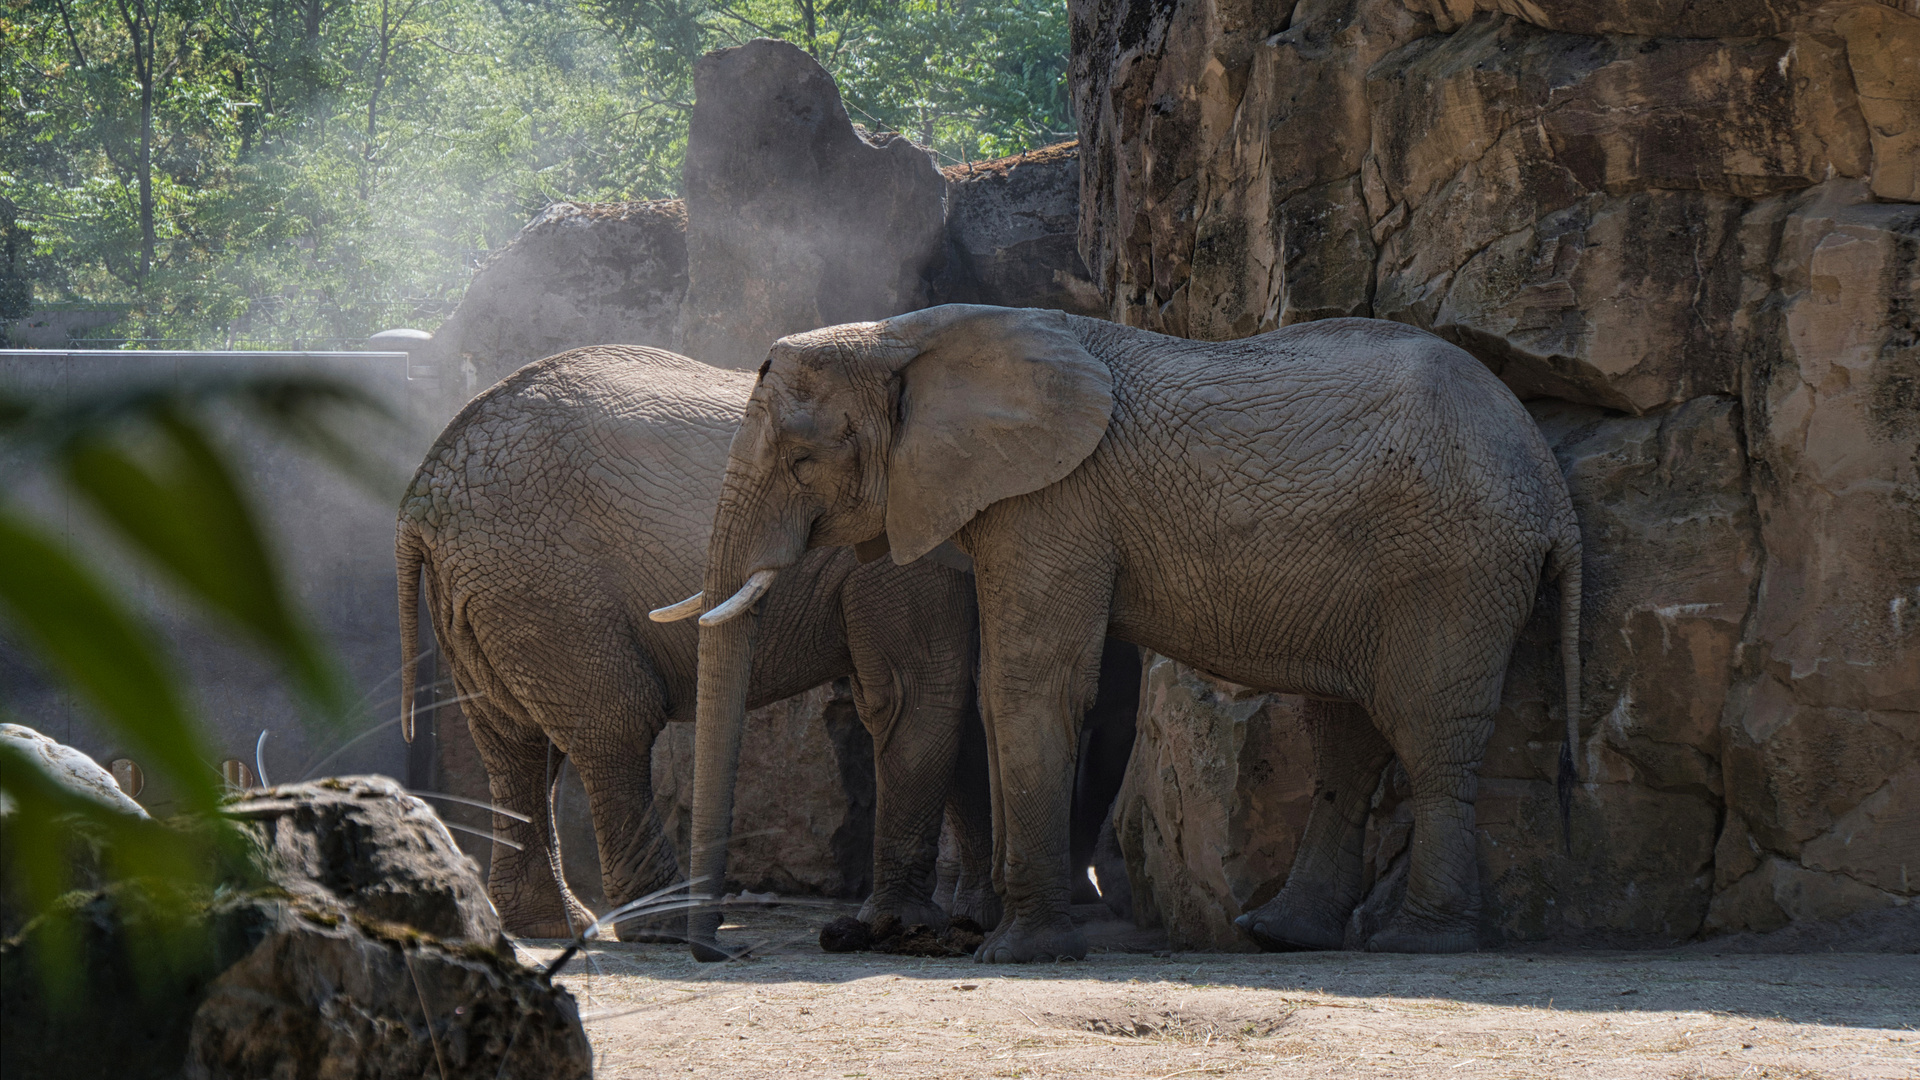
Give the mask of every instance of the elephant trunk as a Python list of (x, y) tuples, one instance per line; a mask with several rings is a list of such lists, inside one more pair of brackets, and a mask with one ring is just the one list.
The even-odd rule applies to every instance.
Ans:
[[(703, 590), (705, 602), (714, 604), (700, 620), (697, 688), (694, 793), (690, 826), (690, 871), (693, 893), (716, 896), (724, 892), (741, 743), (750, 686), (759, 604), (780, 573), (799, 559), (807, 546), (808, 522), (797, 520), (755, 450), (765, 444), (756, 431), (750, 409), (749, 422), (738, 435), (716, 512)], [(731, 958), (716, 941), (722, 913), (717, 903), (696, 908), (687, 925), (694, 958), (705, 962)]]
[[(748, 694), (754, 632), (759, 615), (749, 612), (735, 619), (700, 629), (695, 775), (691, 818), (690, 871), (695, 894), (717, 895), (724, 891), (728, 846), (731, 835), (735, 788)], [(696, 909), (688, 921), (688, 935), (694, 957), (704, 962), (731, 958), (716, 942), (722, 914), (717, 904)]]

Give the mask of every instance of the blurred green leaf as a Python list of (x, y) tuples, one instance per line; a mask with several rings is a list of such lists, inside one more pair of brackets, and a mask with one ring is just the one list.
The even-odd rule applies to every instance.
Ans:
[(213, 812), (221, 794), (171, 676), (148, 636), (100, 583), (40, 531), (5, 508), (0, 508), (0, 605), (34, 650), (54, 669), (69, 688), (83, 699), (175, 788), (189, 811)]
[(200, 428), (167, 404), (156, 409), (148, 428), (131, 439), (98, 435), (75, 440), (63, 454), (66, 479), (138, 550), (171, 575), (195, 599), (227, 619), (278, 656), (302, 696), (329, 718), (341, 719), (348, 704), (340, 680), (307, 627), (295, 615), (285, 597), (262, 531), (232, 474)]
[(108, 880), (153, 882), (148, 898), (173, 909), (173, 918), (161, 922), (163, 932), (135, 942), (134, 967), (143, 980), (156, 984), (167, 967), (200, 944), (188, 920), (182, 918), (196, 899), (192, 889), (209, 883), (216, 860), (228, 874), (246, 867), (245, 840), (228, 820), (210, 816), (189, 832), (131, 815), (74, 792), (42, 771), (34, 758), (9, 743), (0, 743), (0, 787), (10, 805), (0, 824), (10, 875), (7, 886), (44, 919), (36, 940), (48, 991), (57, 1003), (70, 1006), (81, 983), (79, 934), (72, 913), (58, 910), (58, 900), (84, 882), (77, 879), (82, 845), (94, 848)]

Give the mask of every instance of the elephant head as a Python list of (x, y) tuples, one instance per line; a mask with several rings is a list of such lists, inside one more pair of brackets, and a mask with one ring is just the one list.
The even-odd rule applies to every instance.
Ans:
[[(769, 352), (732, 445), (709, 547), (703, 594), (655, 613), (661, 619), (691, 616), (711, 597), (728, 598), (701, 615), (691, 869), (695, 881), (716, 890), (723, 879), (757, 615), (753, 609), (780, 572), (813, 546), (855, 545), (867, 560), (886, 550), (901, 565), (919, 558), (951, 538), (988, 505), (1057, 483), (1093, 452), (1105, 433), (1113, 403), (1111, 372), (1083, 346), (1072, 316), (1050, 311), (949, 304), (880, 322), (837, 326), (783, 338)], [(696, 957), (723, 959), (715, 938), (719, 912), (698, 912), (688, 926)]]

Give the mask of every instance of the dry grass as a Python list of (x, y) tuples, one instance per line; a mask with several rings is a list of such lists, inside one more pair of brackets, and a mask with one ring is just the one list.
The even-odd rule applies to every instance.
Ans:
[[(1084, 963), (991, 969), (963, 961), (820, 953), (805, 932), (827, 916), (810, 913), (799, 923), (770, 918), (732, 939), (759, 937), (776, 943), (761, 960), (698, 966), (676, 948), (617, 944), (594, 948), (592, 965), (575, 964), (561, 980), (579, 997), (600, 1076), (851, 1077), (1302, 1077), (1658, 1077), (1676, 1080), (1915, 1080), (1920, 1067), (1920, 957), (1880, 955), (1724, 956), (1644, 953), (1419, 957), (1355, 954), (1221, 955), (1097, 953)], [(549, 958), (555, 950), (527, 942), (529, 958)]]

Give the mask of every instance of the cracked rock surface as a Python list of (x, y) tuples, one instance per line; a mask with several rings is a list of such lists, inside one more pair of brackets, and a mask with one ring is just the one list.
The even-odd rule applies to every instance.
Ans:
[[(1650, 943), (1832, 920), (1910, 903), (1920, 892), (1920, 201), (1920, 7), (1909, 0), (1772, 3), (1510, 0), (1073, 0), (1070, 78), (1082, 129), (1081, 251), (1114, 319), (1177, 336), (1222, 340), (1340, 314), (1381, 317), (1428, 328), (1472, 351), (1528, 403), (1565, 469), (1585, 536), (1584, 707), (1571, 858), (1561, 850), (1552, 782), (1557, 669), (1548, 596), (1517, 647), (1481, 777), (1478, 806), (1486, 944), (1532, 940)], [(1150, 677), (1148, 739), (1116, 814), (1141, 909), (1183, 947), (1236, 947), (1230, 918), (1276, 890), (1311, 795), (1311, 762), (1282, 748), (1299, 738), (1291, 706), (1168, 664)], [(1378, 794), (1365, 849), (1375, 891), (1350, 927), (1358, 936), (1391, 898), (1409, 835), (1390, 770)], [(1173, 767), (1176, 745), (1209, 748), (1204, 767)]]

